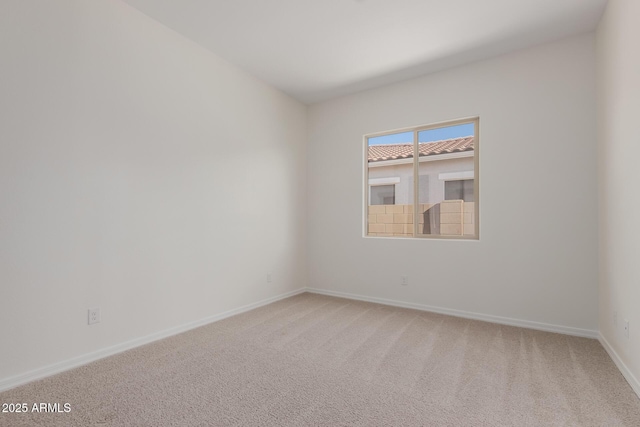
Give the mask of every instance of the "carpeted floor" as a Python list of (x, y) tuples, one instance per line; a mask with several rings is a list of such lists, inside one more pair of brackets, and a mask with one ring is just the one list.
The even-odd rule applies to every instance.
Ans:
[(0, 414), (0, 426), (342, 426), (640, 426), (640, 402), (598, 341), (499, 325), (435, 314), (311, 294), (303, 294), (160, 341), (0, 394), (0, 403), (70, 402), (71, 413)]

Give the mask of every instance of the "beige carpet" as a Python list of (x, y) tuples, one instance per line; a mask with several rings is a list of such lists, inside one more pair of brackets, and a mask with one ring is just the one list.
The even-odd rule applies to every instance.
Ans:
[(304, 294), (48, 378), (0, 394), (0, 402), (51, 402), (70, 403), (72, 412), (51, 414), (0, 414), (0, 426), (19, 426), (339, 426), (344, 425), (383, 426), (640, 426), (640, 401), (597, 341), (323, 296)]

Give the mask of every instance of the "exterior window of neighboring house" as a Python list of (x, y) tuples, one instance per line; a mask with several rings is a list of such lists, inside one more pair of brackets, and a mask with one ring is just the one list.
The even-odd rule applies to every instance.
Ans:
[(371, 197), (370, 205), (395, 205), (395, 185), (380, 185), (378, 186), (372, 186), (370, 191)]
[(468, 179), (466, 180), (459, 180), (447, 181), (444, 183), (445, 187), (445, 200), (462, 200), (465, 202), (474, 202), (474, 179)]
[(479, 183), (478, 176), (479, 118), (471, 118), (389, 132), (365, 135), (365, 236), (382, 237), (429, 237), (463, 239), (479, 239)]

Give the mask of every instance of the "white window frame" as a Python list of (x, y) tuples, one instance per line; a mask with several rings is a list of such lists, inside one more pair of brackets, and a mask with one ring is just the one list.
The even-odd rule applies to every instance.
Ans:
[[(480, 134), (479, 116), (454, 120), (414, 127), (398, 129), (364, 135), (363, 139), (364, 155), (364, 176), (363, 183), (366, 188), (364, 192), (363, 227), (363, 237), (368, 238), (428, 239), (476, 241), (480, 239), (480, 198), (479, 189), (480, 179), (479, 170), (480, 151), (479, 132)], [(474, 123), (474, 171), (469, 171), (439, 174), (439, 179), (444, 181), (468, 179), (474, 179), (474, 209), (475, 235), (463, 235), (459, 236), (445, 235), (427, 235), (419, 233), (419, 225), (418, 217), (419, 203), (415, 202), (419, 200), (419, 174), (419, 164), (424, 161), (436, 160), (436, 156), (432, 159), (427, 160), (424, 155), (422, 160), (419, 156), (418, 134), (422, 131), (458, 125)], [(375, 163), (370, 166), (368, 160), (368, 139), (383, 136), (412, 131), (413, 135), (414, 154), (412, 159), (399, 159), (396, 163), (413, 163), (414, 196), (413, 211), (413, 237), (381, 237), (368, 235), (368, 209), (370, 194), (370, 186), (375, 185), (387, 185), (398, 182), (386, 182), (395, 178), (387, 178), (369, 179), (369, 167), (376, 167)], [(451, 153), (456, 157), (468, 157), (471, 153), (465, 152), (463, 153)], [(448, 153), (442, 156), (452, 157)], [(372, 185), (372, 181), (377, 183)], [(444, 159), (443, 157), (437, 159)]]

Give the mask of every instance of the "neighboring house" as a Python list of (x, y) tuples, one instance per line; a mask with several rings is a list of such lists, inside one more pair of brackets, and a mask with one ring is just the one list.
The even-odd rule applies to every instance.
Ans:
[[(420, 212), (430, 211), (420, 220), (420, 224), (432, 222), (430, 228), (420, 228), (424, 234), (475, 234), (473, 211), (475, 205), (474, 182), (474, 136), (419, 144), (419, 160), (418, 185)], [(407, 207), (404, 213), (413, 212), (409, 205), (414, 204), (413, 156), (413, 143), (401, 143), (403, 144), (372, 145), (368, 147), (369, 206), (386, 205), (402, 205)], [(383, 227), (380, 221), (383, 217), (376, 217), (369, 215), (368, 235), (386, 235), (407, 236), (413, 221), (411, 217), (406, 219), (407, 226), (402, 230), (398, 226), (398, 216), (393, 220), (394, 226), (387, 224)], [(440, 203), (451, 200), (459, 200), (460, 218), (455, 224), (445, 225), (440, 216)], [(369, 214), (382, 212), (382, 206), (369, 210)], [(385, 212), (400, 212), (399, 209), (388, 208)], [(467, 213), (463, 221), (462, 216), (463, 212)]]
[[(438, 203), (444, 200), (462, 199), (469, 203), (474, 201), (473, 187), (474, 167), (474, 137), (470, 136), (440, 141), (419, 144), (419, 203)], [(369, 187), (369, 205), (412, 204), (414, 199), (413, 184), (413, 143), (374, 145), (368, 147)]]

